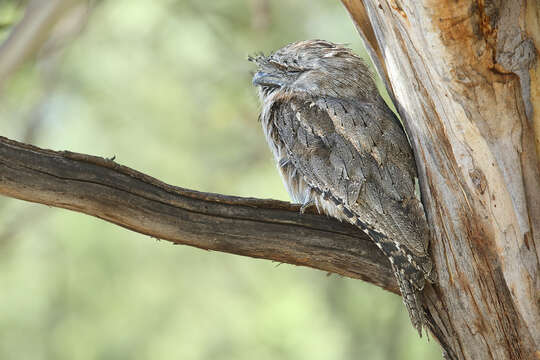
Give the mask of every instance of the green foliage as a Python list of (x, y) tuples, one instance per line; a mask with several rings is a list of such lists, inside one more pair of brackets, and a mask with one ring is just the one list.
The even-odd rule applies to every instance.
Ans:
[[(437, 345), (418, 339), (399, 297), (362, 282), (323, 274), (314, 270), (183, 247), (142, 236), (85, 215), (0, 198), (0, 340), (0, 359), (421, 359), (441, 357)], [(5, 85), (0, 103), (0, 133), (18, 140), (29, 139), (38, 146), (82, 152), (109, 157), (115, 155), (117, 161), (176, 185), (206, 191), (255, 197), (287, 199), (257, 122), (257, 100), (250, 80), (253, 67), (246, 59), (249, 53), (270, 51), (296, 39), (319, 38), (348, 44), (360, 53), (360, 40), (349, 17), (338, 1), (272, 1), (268, 28), (253, 28), (251, 1), (172, 1), (119, 0), (99, 3), (85, 31), (59, 56), (24, 68)], [(0, 19), (21, 17), (20, 10), (8, 4), (0, 6)], [(27, 124), (37, 125), (37, 135), (30, 137)]]

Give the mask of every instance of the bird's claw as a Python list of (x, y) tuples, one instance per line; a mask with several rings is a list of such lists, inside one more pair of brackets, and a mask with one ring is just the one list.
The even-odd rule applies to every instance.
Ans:
[(303, 214), (304, 214), (306, 210), (310, 207), (314, 205), (314, 202), (310, 200), (310, 201), (307, 202), (303, 204), (302, 205), (300, 208), (300, 213)]

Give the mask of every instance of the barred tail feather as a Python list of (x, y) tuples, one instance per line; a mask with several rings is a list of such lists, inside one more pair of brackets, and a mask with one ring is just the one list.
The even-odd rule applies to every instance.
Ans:
[[(421, 292), (424, 287), (426, 279), (431, 282), (435, 279), (430, 260), (428, 257), (422, 257), (415, 255), (405, 247), (398, 242), (390, 239), (384, 234), (375, 230), (370, 226), (362, 221), (358, 215), (340, 199), (331, 194), (329, 191), (323, 191), (310, 185), (307, 192), (302, 191), (301, 194), (309, 194), (302, 199), (303, 206), (301, 210), (313, 203), (325, 214), (348, 222), (357, 226), (366, 233), (383, 252), (387, 256), (390, 261), (401, 291), (403, 301), (408, 311), (412, 324), (422, 337), (422, 328), (426, 321), (422, 304), (423, 304)], [(299, 182), (301, 188), (309, 185)]]
[(370, 229), (369, 234), (381, 250), (386, 254), (390, 261), (399, 286), (403, 301), (408, 311), (412, 324), (417, 330), (421, 338), (422, 336), (422, 329), (426, 320), (424, 315), (422, 295), (421, 292), (424, 287), (427, 274), (416, 263), (410, 253), (396, 242), (392, 241), (382, 234)]
[(424, 314), (424, 311), (422, 306), (423, 302), (421, 294), (421, 290), (417, 289), (410, 280), (408, 280), (400, 270), (394, 267), (394, 270), (400, 289), (402, 295), (402, 299), (408, 311), (409, 316), (413, 326), (418, 332), (420, 337), (422, 337), (422, 328), (426, 321)]

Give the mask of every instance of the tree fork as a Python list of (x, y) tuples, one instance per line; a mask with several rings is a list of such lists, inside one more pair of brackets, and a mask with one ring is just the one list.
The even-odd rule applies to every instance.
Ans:
[[(93, 216), (134, 231), (156, 238), (194, 247), (310, 267), (341, 275), (366, 281), (400, 296), (400, 294), (390, 263), (374, 243), (357, 227), (312, 212), (300, 213), (300, 206), (276, 200), (245, 198), (200, 192), (168, 185), (152, 177), (119, 164), (110, 159), (66, 151), (52, 151), (0, 137), (0, 195), (75, 211)], [(432, 315), (428, 314), (430, 331), (445, 349), (447, 343), (446, 332), (436, 327)], [(437, 301), (434, 289), (426, 300), (431, 308), (440, 310), (443, 304)]]

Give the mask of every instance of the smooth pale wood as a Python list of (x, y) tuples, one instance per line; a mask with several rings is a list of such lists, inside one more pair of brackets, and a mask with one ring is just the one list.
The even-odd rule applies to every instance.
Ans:
[(156, 179), (106, 159), (72, 152), (58, 152), (42, 149), (0, 137), (0, 194), (19, 199), (72, 210), (94, 216), (134, 231), (178, 244), (310, 267), (345, 276), (364, 280), (397, 294), (399, 290), (387, 259), (367, 236), (356, 227), (315, 213), (300, 214), (299, 206), (280, 201), (245, 198), (198, 192), (168, 185)]
[(362, 1), (350, 0), (341, 0), (350, 15), (354, 14), (353, 21), (363, 42), (363, 44), (379, 76), (382, 80), (386, 88), (388, 94), (395, 105), (397, 102), (394, 95), (393, 90), (389, 82), (388, 74), (382, 52), (377, 42), (374, 29), (372, 27), (365, 7)]
[[(429, 311), (441, 333), (436, 335), (453, 359), (540, 359), (539, 259), (540, 255), (540, 180), (534, 128), (538, 118), (538, 68), (534, 61), (537, 51), (526, 34), (524, 24), (533, 27), (538, 24), (539, 2), (518, 0), (496, 2), (440, 0), (365, 0), (363, 4), (376, 36), (401, 115), (415, 151), (423, 199), (433, 236), (431, 247), (439, 278), (437, 286), (426, 290)], [(363, 21), (365, 14), (350, 14), (357, 21)], [(350, 3), (363, 0), (342, 1), (350, 11)], [(532, 84), (532, 93), (526, 86)]]
[[(537, 61), (533, 63), (529, 70), (530, 80), (530, 101), (532, 108), (532, 114), (529, 114), (535, 130), (536, 148), (538, 159), (540, 159), (540, 79), (540, 61)], [(527, 1), (524, 13), (526, 34), (533, 43), (536, 49), (540, 49), (540, 6), (538, 1)]]

